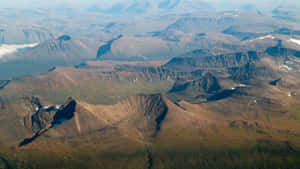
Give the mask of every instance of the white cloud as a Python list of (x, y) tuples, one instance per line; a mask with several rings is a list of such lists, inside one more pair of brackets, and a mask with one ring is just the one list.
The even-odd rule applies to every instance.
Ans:
[(15, 53), (16, 52), (21, 49), (22, 49), (30, 47), (34, 47), (38, 45), (38, 43), (34, 43), (32, 44), (15, 45), (11, 45), (3, 44), (5, 45), (0, 45), (0, 58), (1, 58), (6, 55)]

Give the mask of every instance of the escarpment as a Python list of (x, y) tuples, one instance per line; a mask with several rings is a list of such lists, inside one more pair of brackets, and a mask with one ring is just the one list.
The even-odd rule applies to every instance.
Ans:
[[(78, 102), (70, 98), (64, 105), (58, 106), (43, 106), (40, 102), (38, 98), (33, 98), (31, 101), (32, 107), (36, 107), (34, 113), (29, 114), (30, 118), (24, 118), (24, 123), (26, 128), (32, 131), (32, 137), (25, 138), (18, 146), (24, 146), (33, 142), (38, 138), (45, 134), (51, 138), (68, 137), (70, 138), (80, 136), (88, 135), (95, 132), (104, 131), (109, 128), (113, 128), (118, 131), (125, 134), (124, 132), (134, 132), (129, 129), (135, 128), (138, 132), (138, 133), (144, 137), (154, 137), (160, 130), (162, 124), (168, 112), (168, 107), (163, 96), (159, 94), (155, 94), (153, 95), (145, 95), (131, 96), (123, 99), (114, 105), (92, 105), (82, 102)], [(125, 131), (122, 126), (127, 126)]]
[(37, 106), (35, 109), (35, 113), (28, 119), (29, 118), (24, 118), (24, 122), (25, 126), (26, 127), (32, 130), (33, 134), (33, 136), (29, 138), (25, 138), (19, 145), (19, 146), (23, 146), (28, 144), (32, 142), (40, 136), (49, 130), (49, 129), (57, 127), (67, 121), (74, 117), (74, 113), (76, 108), (76, 101), (70, 98), (69, 99), (65, 105), (61, 106), (42, 106), (38, 98), (33, 98), (31, 102), (33, 105)]
[(139, 96), (133, 96), (120, 101), (117, 105), (120, 105), (124, 111), (128, 111), (131, 115), (129, 122), (136, 126), (136, 128), (147, 136), (154, 136), (160, 129), (163, 121), (168, 111), (168, 107), (164, 100), (163, 96), (159, 94), (155, 94), (157, 95)]

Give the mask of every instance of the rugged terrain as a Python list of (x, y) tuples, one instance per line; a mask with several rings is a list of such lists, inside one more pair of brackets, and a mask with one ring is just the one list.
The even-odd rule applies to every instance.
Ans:
[[(182, 168), (190, 167), (217, 168), (276, 168), (281, 167), (296, 168), (299, 164), (299, 109), (299, 64), (297, 50), (285, 47), (280, 43), (263, 51), (250, 51), (245, 53), (214, 55), (203, 52), (194, 52), (192, 58), (196, 61), (190, 62), (178, 60), (175, 63), (190, 69), (174, 69), (174, 60), (167, 62), (127, 62), (105, 61), (90, 61), (72, 68), (56, 68), (44, 74), (19, 78), (14, 80), (1, 82), (1, 135), (1, 163), (4, 168), (61, 168), (65, 167), (84, 168)], [(112, 160), (118, 160), (119, 164), (111, 164)]]
[[(224, 3), (175, 0), (150, 0), (113, 3), (102, 7), (100, 1), (86, 4), (78, 8), (79, 1), (73, 1), (72, 5), (64, 1), (57, 2), (46, 8), (12, 10), (0, 7), (1, 17), (4, 23), (0, 25), (0, 44), (11, 44), (38, 43), (37, 46), (3, 56), (0, 61), (0, 168), (7, 169), (87, 168), (170, 169), (196, 168), (249, 169), (298, 169), (300, 164), (300, 38), (297, 7), (286, 4), (269, 3), (266, 8), (246, 2)], [(226, 4), (237, 8), (224, 11), (213, 10), (220, 7), (227, 9)], [(153, 15), (153, 11), (160, 12), (161, 15)], [(57, 4), (63, 4), (67, 6), (58, 8)]]

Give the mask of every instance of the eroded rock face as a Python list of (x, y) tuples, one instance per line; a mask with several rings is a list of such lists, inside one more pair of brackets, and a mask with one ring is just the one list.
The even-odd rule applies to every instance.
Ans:
[(194, 100), (199, 98), (203, 98), (203, 99), (207, 98), (212, 95), (218, 93), (222, 88), (218, 80), (215, 76), (210, 73), (206, 73), (204, 76), (199, 79), (195, 80), (187, 81), (177, 81), (172, 88), (169, 93), (172, 95), (176, 95), (176, 97), (189, 99)]
[(119, 102), (123, 108), (124, 109), (130, 111), (131, 111), (132, 116), (130, 120), (130, 124), (131, 123), (138, 128), (137, 129), (143, 133), (147, 136), (154, 136), (160, 130), (161, 126), (162, 123), (168, 111), (168, 107), (164, 100), (162, 95), (158, 94), (154, 95), (144, 96), (133, 96), (123, 100)]
[(196, 52), (197, 53), (183, 55), (182, 57), (176, 57), (172, 59), (166, 64), (163, 66), (165, 67), (172, 70), (190, 71), (194, 71), (200, 69), (213, 69), (211, 68), (218, 69), (236, 67), (238, 67), (246, 64), (251, 61), (257, 60), (262, 54), (254, 51), (250, 51), (248, 52), (242, 52), (223, 54), (215, 55)]
[(24, 118), (24, 123), (27, 128), (31, 129), (34, 135), (30, 138), (27, 138), (22, 141), (19, 145), (19, 146), (23, 146), (32, 142), (37, 138), (46, 132), (51, 128), (57, 127), (67, 121), (74, 117), (74, 113), (76, 108), (76, 101), (70, 98), (69, 99), (65, 105), (61, 107), (53, 106), (45, 106), (41, 105), (40, 101), (38, 98), (32, 97), (31, 99), (31, 103), (34, 108), (35, 105), (35, 113), (33, 114), (28, 116), (32, 115), (31, 116), (31, 118)]
[(51, 121), (53, 121), (53, 117), (56, 112), (55, 110), (48, 111), (46, 110), (42, 110), (38, 112), (33, 115), (32, 115), (31, 119), (32, 123), (32, 130), (35, 134), (36, 133), (46, 128), (49, 128), (51, 125)]
[(250, 62), (240, 67), (231, 68), (227, 71), (231, 74), (231, 79), (232, 79), (237, 82), (242, 83), (248, 83), (250, 80), (255, 79), (272, 79), (277, 77), (277, 72), (269, 67), (268, 67), (264, 65), (258, 65), (253, 62)]

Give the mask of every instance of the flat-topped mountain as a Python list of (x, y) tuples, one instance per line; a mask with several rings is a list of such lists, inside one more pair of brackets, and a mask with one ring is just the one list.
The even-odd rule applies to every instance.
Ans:
[(74, 66), (83, 62), (87, 60), (96, 58), (97, 50), (98, 46), (102, 43), (92, 39), (71, 37), (72, 36), (64, 35), (55, 39), (47, 40), (41, 43), (36, 46), (18, 54), (14, 55), (8, 55), (1, 58), (0, 63), (0, 70), (2, 70), (0, 74), (0, 79), (10, 78), (14, 77), (18, 77), (22, 75), (34, 74), (46, 72), (50, 69), (55, 66)]
[(34, 48), (23, 53), (21, 53), (16, 56), (16, 60), (21, 60), (23, 59), (27, 61), (44, 64), (54, 64), (58, 66), (61, 65), (73, 65), (81, 63), (83, 61), (90, 59), (94, 59), (96, 55), (98, 43), (95, 40), (82, 38), (83, 39), (77, 38), (73, 38), (67, 35), (62, 36), (55, 39), (51, 39), (43, 42)]
[(212, 55), (211, 53), (207, 54), (204, 52), (193, 51), (195, 52), (185, 54), (180, 57), (176, 57), (172, 59), (166, 64), (164, 66), (171, 69), (181, 71), (193, 71), (199, 69), (218, 69), (234, 67), (240, 66), (245, 64), (252, 60), (254, 60), (258, 59), (258, 55), (259, 54), (254, 51), (250, 51), (246, 53), (245, 52), (233, 53), (224, 54), (216, 55)]

